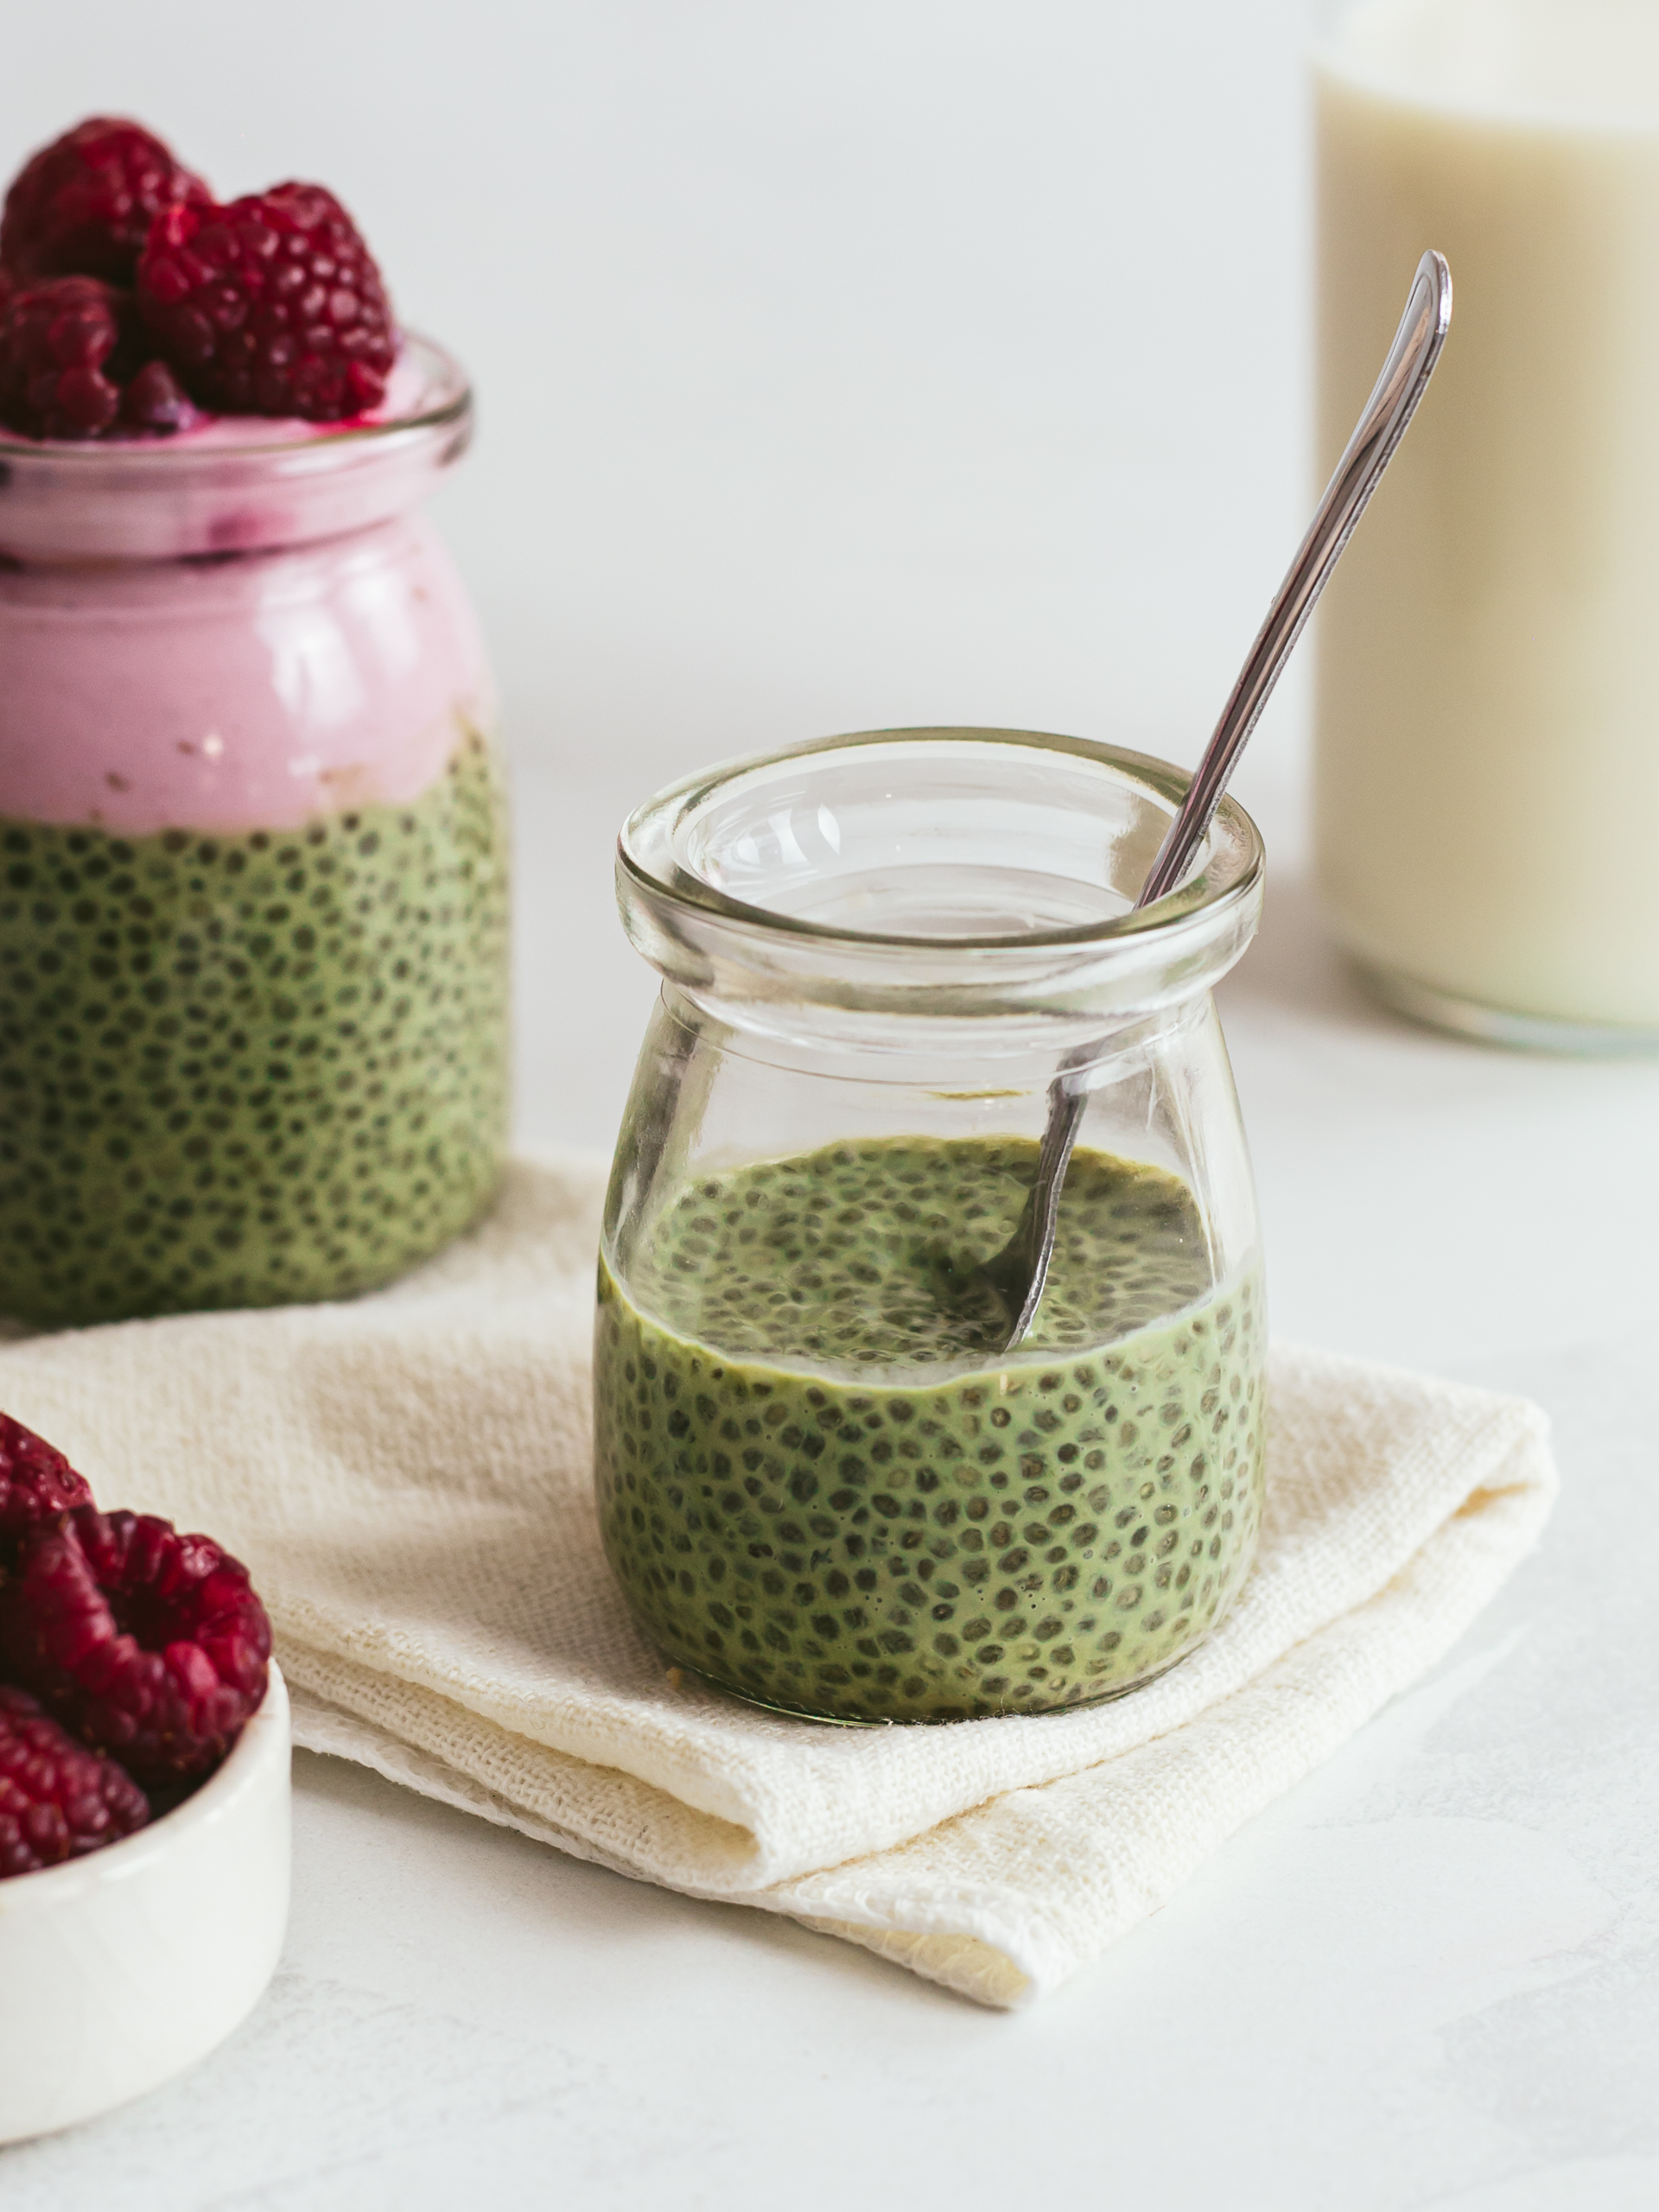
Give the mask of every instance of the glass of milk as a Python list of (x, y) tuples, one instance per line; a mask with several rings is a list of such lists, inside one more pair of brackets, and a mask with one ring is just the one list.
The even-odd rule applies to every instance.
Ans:
[(1321, 893), (1340, 940), (1383, 998), (1416, 1017), (1505, 1043), (1587, 1050), (1659, 1046), (1659, 876), (1646, 859), (1647, 826), (1659, 805), (1659, 0), (1349, 0), (1325, 10), (1316, 57), (1320, 459), (1332, 463), (1365, 395), (1421, 252), (1430, 245), (1446, 254), (1456, 285), (1457, 316), (1434, 385), (1323, 604), (1317, 686), (1316, 841)]

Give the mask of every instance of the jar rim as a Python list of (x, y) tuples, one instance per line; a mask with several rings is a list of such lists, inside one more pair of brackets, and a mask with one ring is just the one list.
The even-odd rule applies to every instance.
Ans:
[[(222, 556), (303, 544), (385, 519), (423, 499), (437, 474), (465, 452), (473, 433), (474, 401), (470, 382), (456, 357), (421, 334), (404, 332), (400, 359), (415, 382), (399, 411), (379, 419), (281, 428), (257, 417), (218, 417), (202, 431), (167, 438), (77, 441), (36, 440), (0, 432), (0, 554), (26, 565)], [(238, 437), (223, 427), (239, 419), (265, 425)]]
[[(245, 439), (216, 436), (211, 443), (194, 442), (189, 429), (179, 436), (76, 439), (35, 438), (0, 425), (0, 459), (13, 467), (35, 458), (84, 468), (101, 468), (137, 478), (159, 464), (175, 467), (182, 461), (244, 460), (255, 456), (327, 452), (401, 435), (449, 426), (468, 415), (474, 404), (471, 386), (459, 359), (435, 341), (411, 330), (402, 331), (400, 358), (410, 357), (426, 379), (419, 400), (396, 416), (310, 424), (304, 435), (291, 430), (282, 437), (252, 432)], [(263, 423), (272, 418), (253, 415), (214, 416), (213, 423)]]
[(1167, 931), (1196, 915), (1249, 900), (1263, 869), (1265, 855), (1259, 830), (1236, 799), (1224, 797), (1198, 866), (1164, 898), (1107, 919), (1055, 928), (981, 935), (867, 931), (817, 923), (736, 899), (679, 864), (673, 856), (673, 836), (692, 814), (739, 780), (769, 768), (865, 747), (905, 744), (963, 744), (1055, 750), (1120, 772), (1166, 803), (1172, 819), (1188, 786), (1190, 772), (1153, 755), (1099, 741), (1056, 734), (987, 726), (906, 726), (835, 735), (721, 762), (665, 787), (628, 815), (618, 838), (619, 866), (644, 887), (712, 916), (806, 938), (936, 953), (945, 944), (968, 951), (1021, 950), (1103, 943)]
[[(1256, 827), (1234, 799), (1223, 800), (1194, 868), (1164, 898), (1136, 909), (1132, 904), (1190, 781), (1188, 772), (1153, 756), (1093, 740), (1004, 728), (926, 725), (822, 738), (717, 765), (662, 790), (627, 817), (618, 840), (617, 888), (632, 943), (674, 984), (730, 1004), (757, 1001), (974, 1019), (988, 1014), (1078, 1015), (1143, 1008), (1192, 995), (1224, 975), (1249, 943), (1259, 916), (1265, 854)], [(1016, 927), (907, 926), (902, 896), (894, 901), (887, 887), (906, 880), (896, 828), (881, 865), (880, 890), (842, 848), (849, 806), (856, 827), (847, 832), (861, 854), (882, 845), (885, 808), (909, 799), (906, 849), (925, 855), (911, 868), (918, 887), (941, 853), (950, 854), (953, 826), (977, 820), (998, 858), (976, 864), (969, 852), (956, 874), (968, 884), (957, 903), (970, 918), (980, 878), (987, 887), (982, 903), (1003, 918), (1027, 899), (1034, 918)], [(900, 926), (868, 927), (840, 911), (826, 918), (817, 887), (827, 884), (842, 910), (881, 901), (900, 907)], [(805, 848), (827, 812), (834, 858), (815, 877)], [(1001, 861), (1005, 809), (1009, 851), (1023, 839), (1024, 867)], [(911, 781), (883, 789), (881, 770), (904, 765)], [(768, 882), (798, 910), (767, 900)], [(792, 878), (780, 855), (801, 861)]]

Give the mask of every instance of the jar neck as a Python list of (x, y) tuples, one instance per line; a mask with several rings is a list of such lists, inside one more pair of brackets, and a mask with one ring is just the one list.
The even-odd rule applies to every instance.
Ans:
[(664, 982), (661, 1000), (670, 1019), (705, 1047), (772, 1068), (807, 1075), (856, 1072), (862, 1080), (927, 1089), (962, 1097), (1027, 1090), (1047, 1084), (1062, 1058), (1075, 1069), (1081, 1088), (1118, 1078), (1183, 1031), (1207, 1019), (1212, 1001), (1207, 984), (1116, 1017), (1042, 1014), (957, 1020), (875, 1013), (814, 1003), (725, 1000)]

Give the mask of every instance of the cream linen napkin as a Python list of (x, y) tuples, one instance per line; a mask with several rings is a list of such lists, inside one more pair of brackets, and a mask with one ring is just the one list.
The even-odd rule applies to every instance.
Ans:
[(0, 1348), (0, 1405), (64, 1447), (105, 1503), (150, 1510), (212, 1534), (246, 1560), (271, 1611), (302, 1741), (633, 1877), (799, 1917), (994, 2005), (1030, 2002), (1153, 1910), (1229, 1834), (1308, 1770), (1447, 1649), (1537, 1537), (1555, 1485), (1541, 1414), (1529, 1404), (1317, 1354), (1278, 1349), (1271, 1364), (1268, 1504), (1260, 1560), (1232, 1616), (1198, 1655), (1130, 1699), (1085, 1711), (929, 1726), (842, 1729), (770, 1716), (671, 1677), (626, 1613), (601, 1553), (589, 1481), (588, 1339), (602, 1170), (586, 1157), (515, 1165), (499, 1209), (482, 1230), (393, 1289), (340, 1306), (166, 1319), (30, 1338)]

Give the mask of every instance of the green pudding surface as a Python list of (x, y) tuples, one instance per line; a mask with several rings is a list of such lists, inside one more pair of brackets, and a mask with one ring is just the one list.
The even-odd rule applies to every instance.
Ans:
[(1036, 1166), (1030, 1141), (864, 1140), (704, 1175), (671, 1193), (637, 1241), (623, 1281), (601, 1257), (595, 1340), (595, 1469), (606, 1551), (638, 1619), (671, 1660), (766, 1705), (842, 1720), (936, 1720), (1073, 1706), (1120, 1693), (1168, 1666), (1202, 1638), (1233, 1599), (1255, 1552), (1262, 1497), (1264, 1312), (1254, 1263), (1217, 1286), (1192, 1193), (1166, 1172), (1079, 1147), (1066, 1175), (1054, 1262), (1032, 1334), (1011, 1360), (996, 1351), (999, 1309), (971, 1274), (1012, 1233)]
[(466, 730), (443, 774), (409, 804), (360, 807), (289, 830), (114, 836), (100, 830), (0, 820), (0, 1311), (44, 1325), (341, 1296), (387, 1281), (476, 1218), (499, 1181), (506, 1123), (507, 869), (505, 811), (494, 747)]

